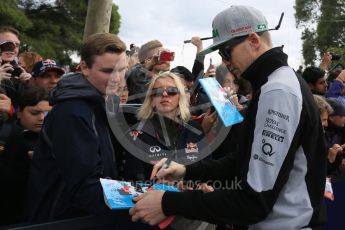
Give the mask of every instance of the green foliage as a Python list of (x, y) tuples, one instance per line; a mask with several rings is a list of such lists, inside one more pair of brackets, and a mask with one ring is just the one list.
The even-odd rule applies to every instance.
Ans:
[(306, 63), (313, 65), (314, 65), (314, 60), (316, 59), (315, 48), (314, 43), (315, 45), (315, 31), (311, 31), (307, 28), (303, 31), (302, 36), (302, 40), (304, 41), (302, 46), (303, 50), (303, 56), (305, 60), (305, 64)]
[(304, 26), (306, 22), (307, 23), (311, 21), (313, 21), (317, 18), (316, 13), (314, 10), (317, 6), (318, 5), (318, 1), (316, 0), (296, 0), (295, 3), (295, 15), (297, 26)]
[(0, 5), (0, 21), (2, 25), (12, 25), (18, 29), (20, 30), (24, 30), (29, 28), (32, 27), (32, 23), (29, 18), (25, 15), (24, 11), (18, 6), (18, 2), (15, 0), (5, 0), (7, 1), (2, 1)]
[[(345, 41), (344, 37), (345, 31), (345, 0), (295, 0), (295, 14), (297, 27), (305, 29), (302, 35), (303, 45), (303, 56), (305, 60), (305, 64), (313, 64), (317, 57), (318, 56), (322, 56), (325, 51), (333, 52), (339, 54), (345, 54)], [(345, 59), (342, 59), (344, 65)], [(335, 66), (335, 63), (331, 64)]]
[(110, 30), (109, 28), (110, 33), (118, 34), (119, 33), (120, 23), (120, 18), (121, 18), (118, 10), (118, 6), (114, 4), (113, 4), (111, 16), (110, 23)]
[[(88, 0), (57, 0), (53, 1), (39, 0), (8, 0), (0, 5), (0, 19), (1, 25), (12, 25), (20, 31), (21, 35), (22, 51), (35, 51), (45, 58), (51, 58), (59, 61), (63, 64), (71, 64), (72, 61), (70, 57), (73, 52), (78, 52), (82, 43), (83, 31), (84, 31)], [(110, 32), (118, 34), (120, 23), (120, 17), (117, 6), (113, 4), (110, 25)]]

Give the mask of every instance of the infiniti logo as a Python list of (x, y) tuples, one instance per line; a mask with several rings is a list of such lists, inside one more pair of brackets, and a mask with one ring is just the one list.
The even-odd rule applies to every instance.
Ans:
[(150, 152), (153, 153), (157, 152), (157, 153), (161, 151), (161, 147), (157, 146), (151, 146), (149, 149)]

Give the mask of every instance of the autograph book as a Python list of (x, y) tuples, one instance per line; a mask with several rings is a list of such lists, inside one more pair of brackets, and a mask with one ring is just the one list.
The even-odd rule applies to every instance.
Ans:
[(243, 121), (243, 117), (237, 109), (235, 105), (232, 101), (228, 99), (227, 94), (216, 79), (212, 77), (208, 77), (208, 78), (199, 79), (199, 81), (210, 100), (212, 104), (215, 108), (219, 117), (220, 117), (223, 123), (226, 127)]

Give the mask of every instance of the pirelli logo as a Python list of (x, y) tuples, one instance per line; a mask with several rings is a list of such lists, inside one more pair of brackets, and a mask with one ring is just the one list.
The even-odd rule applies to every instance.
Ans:
[(266, 137), (268, 137), (277, 141), (282, 142), (283, 142), (284, 138), (284, 137), (272, 132), (267, 130), (263, 130), (262, 135)]

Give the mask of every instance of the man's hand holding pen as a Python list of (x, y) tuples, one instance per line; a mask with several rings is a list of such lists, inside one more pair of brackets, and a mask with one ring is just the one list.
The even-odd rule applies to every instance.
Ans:
[[(145, 223), (152, 225), (157, 225), (169, 217), (164, 215), (162, 208), (162, 198), (165, 192), (161, 190), (147, 192), (135, 198), (134, 197), (135, 206), (129, 210), (129, 213), (132, 217), (132, 221), (136, 222), (136, 221), (140, 220)], [(157, 163), (154, 167), (151, 176), (151, 180), (155, 183), (167, 182), (172, 183), (183, 178), (186, 170), (184, 166), (175, 162), (170, 159), (164, 158)]]
[(156, 178), (158, 179), (157, 183), (162, 182), (173, 183), (177, 181), (179, 181), (184, 177), (186, 170), (185, 166), (177, 163), (169, 159), (165, 158), (163, 158), (153, 167), (153, 171), (152, 171), (150, 179), (153, 180)]

